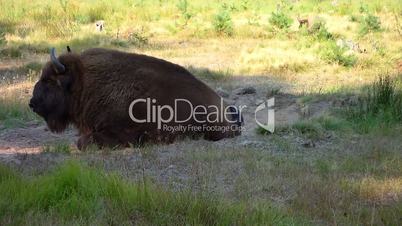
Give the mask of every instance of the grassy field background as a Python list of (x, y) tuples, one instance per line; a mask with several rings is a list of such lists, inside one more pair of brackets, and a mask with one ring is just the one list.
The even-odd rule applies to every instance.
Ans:
[[(282, 1), (250, 0), (229, 1), (197, 0), (143, 0), (123, 1), (62, 0), (54, 1), (0, 0), (0, 160), (0, 194), (0, 214), (0, 224), (23, 225), (65, 224), (136, 225), (402, 225), (402, 38), (402, 4), (399, 0), (365, 1), (339, 0)], [(294, 101), (301, 108), (296, 110), (301, 116), (327, 105), (329, 110), (317, 117), (306, 117), (294, 123), (279, 127), (273, 135), (262, 129), (253, 130), (252, 140), (213, 144), (187, 141), (176, 146), (135, 148), (127, 153), (120, 150), (94, 150), (88, 153), (81, 153), (68, 141), (58, 141), (35, 146), (39, 154), (17, 154), (18, 164), (9, 160), (6, 148), (2, 149), (9, 136), (23, 130), (36, 129), (32, 126), (44, 122), (28, 108), (27, 103), (42, 67), (49, 60), (49, 48), (55, 46), (59, 54), (65, 51), (68, 44), (75, 53), (94, 46), (152, 55), (182, 65), (215, 89), (222, 87), (228, 91), (248, 84), (258, 86), (257, 92), (264, 90), (264, 98), (273, 95)], [(162, 176), (172, 165), (180, 172), (169, 182), (160, 182), (166, 178)], [(95, 21), (104, 21), (104, 31), (96, 31)], [(299, 27), (298, 18), (308, 19), (310, 25)], [(352, 43), (356, 48), (352, 49), (342, 43)], [(17, 148), (21, 144), (16, 141), (11, 146)]]

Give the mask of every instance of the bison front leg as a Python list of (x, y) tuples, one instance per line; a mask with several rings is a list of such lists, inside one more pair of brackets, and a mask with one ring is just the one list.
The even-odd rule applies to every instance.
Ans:
[(113, 148), (121, 146), (121, 144), (120, 140), (116, 138), (116, 137), (109, 133), (101, 132), (94, 132), (89, 134), (80, 136), (79, 140), (78, 138), (77, 146), (79, 150), (83, 151), (87, 149), (92, 146), (94, 146), (98, 148), (102, 148), (106, 147)]
[(77, 143), (77, 145), (78, 149), (82, 151), (87, 149), (90, 146), (94, 144), (92, 134), (87, 134), (89, 135), (81, 135), (78, 140)]

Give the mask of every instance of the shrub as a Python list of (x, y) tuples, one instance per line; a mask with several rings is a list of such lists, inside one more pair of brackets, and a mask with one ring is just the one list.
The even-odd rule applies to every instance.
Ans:
[(362, 2), (359, 8), (359, 12), (362, 13), (368, 13), (369, 12), (369, 8), (367, 4), (364, 4)]
[(331, 40), (333, 39), (333, 35), (327, 30), (326, 23), (324, 20), (317, 19), (312, 25), (309, 30), (310, 34), (313, 34), (317, 39), (322, 40)]
[(215, 16), (214, 19), (213, 24), (215, 31), (219, 34), (224, 34), (229, 36), (233, 35), (233, 24), (232, 19), (230, 13), (227, 9), (222, 8)]
[(188, 1), (186, 0), (179, 0), (178, 4), (177, 2), (177, 7), (181, 13), (181, 16), (184, 21), (184, 25), (187, 25), (188, 21), (190, 20), (193, 15), (188, 11)]
[(281, 12), (272, 12), (271, 16), (269, 20), (270, 24), (280, 29), (288, 29), (291, 25), (293, 22), (293, 20), (288, 16), (285, 13)]
[(320, 51), (321, 58), (329, 63), (335, 63), (348, 67), (354, 66), (357, 61), (357, 59), (355, 55), (351, 54), (346, 54), (346, 49), (338, 47), (335, 42), (331, 41), (330, 40), (327, 45), (320, 49), (321, 53)]
[(373, 15), (369, 14), (362, 20), (359, 33), (362, 35), (364, 35), (370, 32), (376, 32), (381, 31), (381, 23), (379, 18)]

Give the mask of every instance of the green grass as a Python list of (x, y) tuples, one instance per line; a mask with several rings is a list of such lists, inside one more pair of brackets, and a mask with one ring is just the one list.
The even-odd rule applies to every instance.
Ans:
[(378, 79), (365, 89), (362, 95), (361, 94), (359, 105), (356, 107), (350, 107), (346, 112), (348, 119), (354, 123), (359, 132), (366, 133), (376, 128), (380, 128), (385, 130), (400, 124), (402, 121), (402, 91), (400, 81), (393, 78), (389, 75), (380, 75)]
[(42, 150), (43, 152), (52, 153), (59, 153), (68, 154), (72, 152), (70, 144), (66, 141), (60, 141), (62, 142), (57, 142), (53, 144), (49, 144), (44, 146)]
[(6, 98), (0, 97), (0, 123), (1, 123), (7, 128), (13, 127), (20, 126), (24, 124), (24, 122), (35, 120), (37, 120), (39, 117), (29, 109), (27, 102), (25, 102), (19, 99), (15, 98), (10, 99)]
[(183, 192), (168, 192), (146, 182), (134, 184), (126, 181), (114, 174), (107, 174), (103, 171), (81, 165), (76, 162), (67, 162), (51, 172), (44, 175), (27, 178), (1, 165), (0, 168), (0, 223), (10, 225), (54, 224), (61, 225), (85, 225), (89, 224), (106, 225), (233, 225), (301, 225), (305, 222), (282, 214), (267, 203), (256, 208), (241, 204), (230, 204), (211, 197)]
[(196, 68), (191, 66), (187, 68), (189, 71), (197, 77), (204, 79), (220, 81), (231, 77), (229, 76), (232, 76), (232, 74), (229, 70), (225, 71), (214, 71), (207, 68)]

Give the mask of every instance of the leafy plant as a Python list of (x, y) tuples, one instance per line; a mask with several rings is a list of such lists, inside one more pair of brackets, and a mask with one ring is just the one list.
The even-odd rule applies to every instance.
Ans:
[(331, 41), (330, 41), (325, 44), (327, 45), (322, 47), (320, 51), (321, 58), (328, 62), (329, 63), (335, 63), (348, 67), (354, 66), (357, 61), (357, 59), (355, 55), (351, 54), (346, 54), (346, 49), (338, 47), (335, 42)]
[(368, 13), (369, 12), (369, 8), (367, 4), (364, 4), (362, 2), (359, 8), (359, 12), (362, 13)]
[(364, 35), (370, 32), (376, 32), (381, 31), (381, 23), (379, 17), (369, 14), (362, 20), (359, 33), (362, 35)]
[(181, 13), (181, 16), (184, 21), (184, 25), (187, 25), (188, 21), (192, 18), (193, 15), (189, 12), (188, 7), (189, 9), (188, 5), (189, 5), (187, 0), (179, 0), (178, 4), (177, 2), (177, 7)]
[(270, 24), (280, 29), (286, 29), (290, 27), (293, 22), (293, 21), (289, 16), (284, 13), (280, 11), (281, 12), (272, 12), (271, 16), (269, 20)]
[(223, 8), (215, 15), (214, 19), (213, 24), (215, 31), (219, 34), (224, 34), (230, 36), (234, 35), (233, 34), (233, 22), (230, 13), (228, 9)]
[(309, 30), (309, 33), (314, 35), (316, 35), (314, 36), (320, 40), (331, 40), (333, 39), (333, 35), (327, 30), (326, 23), (325, 21), (321, 19), (317, 19), (312, 25)]

